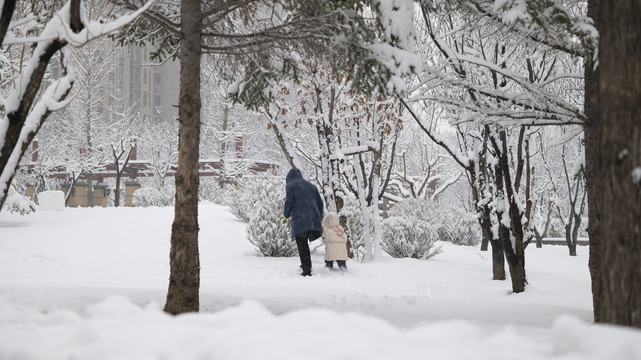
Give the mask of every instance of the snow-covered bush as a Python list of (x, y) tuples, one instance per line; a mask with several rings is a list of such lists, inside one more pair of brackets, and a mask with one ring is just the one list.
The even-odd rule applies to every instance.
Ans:
[(440, 253), (441, 251), (440, 247), (435, 247), (435, 244), (438, 239), (438, 233), (434, 227), (430, 224), (421, 220), (417, 217), (407, 217), (393, 216), (383, 220), (383, 232), (384, 236), (382, 244), (382, 249), (390, 255), (396, 258), (403, 258), (407, 257), (419, 259), (428, 259)]
[(174, 206), (175, 194), (174, 190), (170, 187), (161, 188), (159, 189), (155, 187), (145, 187), (136, 190), (133, 194), (133, 204), (138, 207), (147, 207), (156, 206), (160, 207), (169, 206)]
[(226, 205), (225, 194), (230, 185), (226, 185), (222, 188), (218, 185), (218, 180), (209, 178), (207, 179), (201, 179), (199, 189), (199, 199), (202, 201), (208, 201), (220, 205)]
[(346, 217), (346, 232), (353, 252), (357, 259), (360, 259), (362, 254), (364, 254), (365, 244), (364, 233), (365, 235), (364, 226), (364, 222), (361, 208), (356, 197), (350, 193), (344, 198), (344, 205), (341, 211), (340, 215)]
[(17, 213), (23, 215), (32, 213), (36, 211), (36, 204), (27, 197), (17, 192), (15, 188), (11, 185), (9, 189), (7, 197), (3, 206), (3, 211), (7, 211), (11, 213)]
[[(245, 178), (238, 182), (235, 190), (229, 192), (227, 199), (227, 204), (230, 208), (230, 212), (240, 220), (245, 223), (249, 222), (253, 213), (256, 209), (256, 203), (261, 200), (261, 193), (268, 188), (285, 193), (285, 179), (272, 176), (263, 176), (259, 177)], [(280, 204), (279, 217), (282, 213), (284, 204), (284, 197), (283, 202)]]
[(291, 238), (291, 225), (290, 221), (281, 221), (285, 196), (285, 184), (283, 180), (274, 178), (268, 179), (263, 178), (261, 179), (256, 179), (256, 183), (251, 186), (252, 190), (247, 196), (251, 195), (254, 201), (248, 214), (251, 214), (247, 227), (247, 236), (249, 241), (256, 247), (257, 251), (265, 256), (272, 257), (287, 257), (297, 255), (297, 247), (295, 242)]
[(445, 212), (443, 224), (445, 225), (439, 229), (439, 239), (445, 241), (449, 241), (456, 245), (473, 246), (479, 245), (482, 239), (481, 229), (475, 214), (470, 213), (453, 208), (451, 208)]
[(408, 257), (420, 259), (428, 259), (440, 253), (441, 249), (435, 246), (439, 238), (439, 228), (443, 226), (440, 210), (433, 202), (421, 199), (409, 199), (396, 204), (389, 212), (390, 216), (383, 221), (383, 234), (382, 249), (390, 255), (399, 258)]

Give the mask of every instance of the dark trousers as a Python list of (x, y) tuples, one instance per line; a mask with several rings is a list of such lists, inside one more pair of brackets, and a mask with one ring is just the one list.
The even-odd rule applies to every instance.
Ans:
[[(338, 266), (342, 269), (344, 268), (344, 269), (348, 268), (346, 266), (346, 261), (344, 260), (336, 260)], [(333, 261), (325, 261), (326, 265), (326, 267), (331, 268), (333, 268)]]
[(296, 235), (295, 239), (296, 241), (302, 268), (303, 271), (301, 275), (306, 276), (311, 275), (312, 266), (309, 245), (309, 241), (314, 240), (309, 238), (313, 235), (311, 231), (307, 231)]

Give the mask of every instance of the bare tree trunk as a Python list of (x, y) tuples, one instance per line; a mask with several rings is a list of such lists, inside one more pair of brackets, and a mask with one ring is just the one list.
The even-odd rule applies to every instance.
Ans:
[(120, 202), (121, 182), (121, 173), (117, 173), (116, 176), (116, 181), (114, 199), (114, 207), (118, 207), (120, 206)]
[(122, 139), (120, 142), (120, 153), (116, 154), (115, 148), (112, 144), (112, 153), (116, 170), (116, 183), (114, 199), (114, 207), (120, 207), (121, 180), (123, 172), (127, 166), (132, 154), (133, 147), (129, 147), (126, 158), (122, 166), (120, 164), (120, 160), (125, 151)]
[(17, 0), (4, 0), (0, 20), (0, 44), (4, 39), (7, 31), (13, 14), (15, 10)]
[(227, 145), (228, 117), (229, 117), (229, 105), (225, 104), (223, 106), (223, 114), (221, 131), (222, 133), (222, 139), (219, 143), (220, 160), (219, 181), (219, 188), (223, 189), (226, 177), (226, 167)]
[[(509, 208), (496, 211), (499, 224), (499, 239), (503, 245), (503, 249), (511, 276), (512, 288), (515, 293), (524, 292), (526, 283), (524, 246), (523, 241), (523, 228), (521, 220), (522, 215), (517, 203), (516, 195), (513, 191), (511, 177), (509, 171), (509, 167), (507, 147), (507, 141), (505, 129), (499, 130), (499, 139), (491, 139), (498, 157), (498, 163), (495, 167), (496, 171), (496, 183), (499, 194), (497, 198), (497, 202), (503, 202), (507, 204)], [(503, 216), (509, 216), (510, 222), (510, 227), (506, 226), (503, 220)], [(511, 234), (514, 238), (514, 243), (512, 243)], [(495, 142), (500, 140), (500, 145)]]
[(543, 230), (541, 233), (535, 226), (534, 228), (534, 232), (536, 240), (536, 248), (542, 248), (542, 242), (543, 238), (547, 236), (549, 230), (549, 226), (551, 222), (552, 211), (553, 203), (551, 200), (548, 200), (546, 220)]
[[(589, 121), (584, 127), (586, 166), (586, 189), (588, 196), (588, 223), (589, 245), (589, 266), (591, 278), (594, 321), (601, 322), (601, 307), (600, 303), (601, 293), (600, 277), (601, 259), (600, 244), (601, 240), (600, 219), (601, 210), (602, 186), (598, 173), (601, 167), (600, 135), (602, 126), (599, 112), (598, 91), (599, 68), (594, 68), (594, 62), (590, 56), (585, 56), (585, 80), (584, 103), (584, 112)], [(588, 16), (593, 19), (595, 27), (600, 31), (599, 0), (588, 0)]]
[(601, 24), (600, 33), (599, 61), (600, 65), (598, 96), (602, 126), (600, 141), (601, 159), (599, 177), (603, 181), (600, 219), (603, 233), (607, 235), (607, 244), (602, 242), (600, 248), (602, 266), (600, 270), (601, 289), (600, 298), (600, 322), (637, 327), (641, 327), (641, 206), (641, 101), (641, 28), (639, 3), (635, 0), (620, 0), (612, 2), (601, 2), (599, 10)]
[(480, 248), (480, 251), (487, 251), (489, 247), (489, 238), (487, 238), (483, 233), (482, 240)]
[[(503, 245), (497, 234), (494, 234), (492, 230), (492, 209), (486, 204), (479, 206), (481, 202), (481, 194), (484, 193), (483, 189), (489, 182), (489, 174), (487, 173), (488, 165), (486, 161), (487, 141), (487, 134), (484, 140), (484, 149), (479, 155), (479, 160), (478, 173), (474, 166), (469, 167), (467, 170), (471, 180), (473, 197), (477, 211), (481, 214), (479, 220), (483, 235), (483, 240), (486, 241), (485, 251), (490, 244), (492, 251), (492, 266), (493, 280), (506, 280), (504, 250)], [(490, 133), (487, 127), (485, 134)]]
[(575, 256), (577, 255), (576, 250), (576, 245), (577, 247), (576, 241), (577, 240), (572, 237), (572, 233), (573, 225), (569, 224), (565, 226), (566, 237), (566, 241), (568, 248), (570, 257), (571, 256)]
[(171, 237), (170, 264), (170, 276), (167, 297), (164, 311), (171, 314), (199, 311), (199, 294), (200, 272), (198, 242), (198, 198), (199, 176), (198, 167), (200, 131), (200, 110), (201, 106), (200, 91), (201, 32), (202, 20), (202, 11), (200, 7), (200, 0), (182, 0), (181, 20), (182, 36), (180, 47), (180, 61), (181, 67), (180, 78), (179, 117), (179, 164), (175, 179), (176, 184), (175, 211)]
[(493, 280), (504, 280), (506, 279), (504, 254), (502, 242), (494, 238), (492, 231), (491, 212), (488, 207), (484, 207), (482, 213), (481, 225), (483, 236), (491, 246), (492, 252), (492, 266)]
[(87, 207), (92, 207), (94, 206), (93, 185), (93, 175), (92, 171), (88, 171), (85, 177), (86, 181), (87, 201)]
[(65, 207), (69, 205), (68, 204), (69, 199), (75, 191), (75, 187), (79, 178), (83, 175), (83, 171), (82, 171), (76, 176), (75, 172), (72, 171), (72, 175), (71, 184), (70, 184), (65, 197)]
[[(87, 107), (85, 116), (87, 116), (85, 120), (87, 125), (86, 132), (86, 155), (90, 162), (92, 161), (93, 152), (92, 135), (91, 113), (92, 99), (92, 91), (87, 91), (88, 100), (86, 103)], [(87, 200), (87, 207), (94, 207), (93, 184), (93, 170), (89, 164), (88, 169), (86, 176)]]

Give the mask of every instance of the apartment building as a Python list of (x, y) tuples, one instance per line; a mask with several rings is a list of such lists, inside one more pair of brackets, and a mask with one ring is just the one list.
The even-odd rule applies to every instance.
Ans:
[(168, 60), (160, 63), (156, 60), (150, 60), (150, 54), (153, 49), (151, 45), (143, 47), (129, 45), (129, 46), (116, 49), (112, 55), (108, 57), (105, 64), (108, 68), (108, 80), (103, 89), (104, 106), (108, 117), (120, 116), (119, 114), (132, 114), (139, 113), (143, 122), (153, 124), (177, 118), (177, 108), (179, 92), (179, 62)]

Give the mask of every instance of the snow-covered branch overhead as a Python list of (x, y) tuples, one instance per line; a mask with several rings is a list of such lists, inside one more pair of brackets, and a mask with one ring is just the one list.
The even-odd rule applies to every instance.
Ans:
[[(0, 121), (0, 206), (4, 201), (8, 187), (14, 175), (20, 159), (44, 122), (51, 112), (58, 110), (66, 104), (65, 100), (74, 82), (73, 70), (68, 67), (66, 57), (62, 56), (63, 72), (61, 78), (53, 82), (43, 94), (39, 94), (40, 87), (50, 60), (59, 51), (63, 51), (66, 45), (81, 46), (92, 40), (117, 30), (132, 21), (152, 4), (152, 0), (138, 10), (113, 21), (105, 23), (89, 20), (84, 11), (81, 0), (70, 0), (50, 18), (39, 35), (21, 40), (20, 42), (28, 42), (36, 44), (30, 59), (19, 75), (10, 90), (5, 103), (4, 115)], [(2, 42), (6, 45), (17, 39), (2, 34)], [(12, 18), (13, 9), (10, 13), (2, 13), (3, 24), (8, 19)], [(32, 19), (23, 24), (27, 28), (32, 27)], [(33, 105), (38, 95), (38, 101)], [(29, 15), (23, 19), (30, 19)]]

